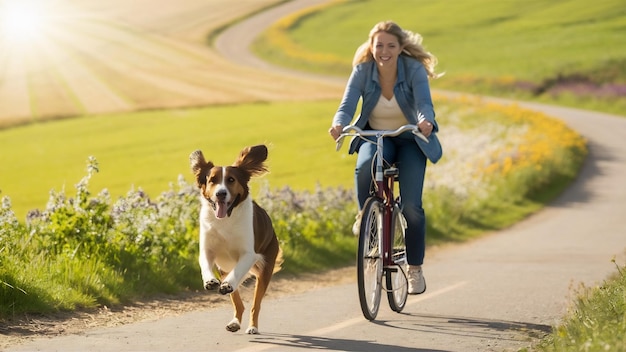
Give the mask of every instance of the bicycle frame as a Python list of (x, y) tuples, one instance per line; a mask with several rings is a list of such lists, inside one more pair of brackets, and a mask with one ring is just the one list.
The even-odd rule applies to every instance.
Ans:
[[(358, 137), (370, 143), (376, 143), (377, 147), (375, 157), (376, 158), (375, 167), (374, 183), (375, 187), (375, 195), (383, 201), (383, 236), (382, 240), (383, 266), (386, 270), (397, 265), (393, 260), (393, 253), (391, 233), (392, 231), (392, 215), (394, 208), (397, 204), (394, 195), (394, 179), (398, 172), (398, 168), (393, 168), (387, 169), (387, 176), (385, 173), (383, 155), (383, 141), (385, 137), (397, 136), (405, 132), (410, 131), (416, 136), (428, 143), (428, 139), (419, 131), (418, 125), (408, 124), (394, 130), (370, 130), (364, 131), (356, 126), (352, 125), (344, 127), (343, 132), (337, 140), (337, 151), (341, 148), (343, 138), (349, 136)], [(374, 136), (376, 140), (375, 142), (363, 137)]]
[[(417, 125), (405, 125), (394, 131), (379, 130), (369, 131), (363, 131), (355, 126), (346, 126), (337, 140), (337, 151), (341, 146), (342, 142), (346, 136), (358, 137), (368, 142), (376, 144), (375, 162), (372, 163), (374, 173), (373, 178), (375, 188), (366, 201), (361, 212), (360, 234), (357, 255), (357, 282), (361, 309), (365, 317), (370, 320), (374, 320), (378, 312), (380, 301), (382, 285), (382, 277), (385, 277), (387, 296), (391, 309), (400, 313), (405, 306), (408, 293), (408, 285), (406, 273), (403, 267), (407, 263), (404, 234), (400, 237), (394, 238), (396, 231), (405, 229), (405, 223), (399, 206), (399, 202), (394, 195), (394, 187), (395, 177), (400, 174), (398, 168), (392, 166), (388, 168), (384, 168), (383, 149), (383, 141), (385, 137), (396, 136), (409, 130), (423, 140), (428, 141), (419, 131)], [(374, 141), (365, 137), (376, 137)], [(375, 241), (370, 240), (375, 237)]]
[(384, 167), (384, 162), (382, 154), (383, 150), (382, 142), (384, 137), (381, 133), (376, 136), (377, 141), (376, 166), (374, 182), (375, 184), (375, 193), (383, 202), (383, 217), (382, 246), (381, 253), (383, 253), (383, 266), (386, 271), (392, 266), (397, 264), (392, 260), (393, 251), (391, 234), (392, 230), (392, 213), (397, 203), (394, 194), (394, 184), (397, 173), (396, 168), (386, 170), (393, 170), (393, 172), (386, 173)]

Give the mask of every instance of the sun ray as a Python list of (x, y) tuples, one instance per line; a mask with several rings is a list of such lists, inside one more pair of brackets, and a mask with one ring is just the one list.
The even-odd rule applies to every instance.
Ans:
[(1, 32), (4, 42), (10, 45), (28, 44), (39, 39), (44, 31), (48, 21), (48, 16), (46, 16), (46, 8), (43, 1), (27, 0), (4, 0), (0, 8)]
[[(250, 0), (235, 2), (227, 0), (0, 0), (0, 126), (7, 120), (47, 119), (84, 113), (97, 114), (106, 112), (230, 103), (277, 99), (282, 96), (294, 100), (296, 92), (309, 100), (314, 95), (327, 97), (335, 94), (326, 83), (321, 90), (317, 85), (302, 84), (300, 79), (240, 66), (223, 58), (207, 46), (205, 34), (243, 15), (282, 0)], [(293, 91), (292, 84), (310, 89)], [(255, 80), (249, 80), (250, 73), (261, 75)]]

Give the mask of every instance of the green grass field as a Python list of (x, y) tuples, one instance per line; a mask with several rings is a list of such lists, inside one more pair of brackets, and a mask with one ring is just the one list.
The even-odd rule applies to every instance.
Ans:
[[(439, 58), (438, 70), (447, 74), (433, 83), (432, 87), (551, 102), (626, 115), (626, 8), (621, 0), (607, 0), (589, 5), (589, 1), (579, 0), (555, 1), (514, 1), (480, 0), (417, 3), (401, 0), (383, 1), (346, 1), (300, 18), (287, 18), (268, 31), (254, 45), (255, 51), (268, 60), (300, 69), (345, 76), (349, 75), (352, 56), (357, 46), (366, 41), (369, 31), (377, 21), (394, 20), (403, 27), (422, 34), (426, 48)], [(277, 44), (283, 50), (276, 50)]]
[(170, 110), (79, 118), (14, 128), (0, 132), (0, 146), (11, 146), (0, 153), (0, 188), (2, 194), (11, 198), (16, 212), (21, 220), (29, 209), (44, 209), (50, 189), (71, 191), (85, 171), (85, 162), (90, 155), (99, 161), (100, 172), (92, 181), (93, 189), (107, 188), (114, 197), (125, 194), (132, 187), (139, 187), (154, 196), (168, 189), (169, 182), (175, 182), (179, 174), (191, 181), (188, 157), (193, 150), (201, 149), (206, 157), (220, 164), (232, 164), (243, 147), (256, 144), (267, 144), (270, 150), (269, 161), (270, 173), (261, 179), (274, 187), (290, 186), (302, 190), (313, 190), (318, 183), (324, 186), (352, 186), (351, 170), (353, 162), (344, 152), (335, 152), (335, 144), (326, 132), (337, 102), (332, 101), (311, 103), (279, 103), (225, 106), (186, 110)]

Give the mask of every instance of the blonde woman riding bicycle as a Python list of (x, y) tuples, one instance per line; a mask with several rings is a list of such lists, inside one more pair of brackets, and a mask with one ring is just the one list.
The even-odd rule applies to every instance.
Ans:
[[(437, 59), (421, 46), (421, 37), (417, 34), (403, 29), (394, 22), (386, 21), (376, 24), (370, 32), (368, 40), (357, 49), (353, 62), (353, 68), (342, 99), (329, 132), (335, 141), (340, 136), (344, 127), (351, 123), (359, 102), (362, 98), (361, 112), (353, 124), (364, 130), (394, 130), (406, 124), (415, 124), (429, 142), (424, 141), (408, 131), (397, 136), (384, 139), (384, 159), (386, 163), (399, 165), (399, 189), (402, 202), (402, 211), (407, 223), (406, 233), (407, 267), (410, 294), (421, 294), (427, 289), (422, 269), (425, 253), (426, 218), (422, 203), (422, 194), (427, 160), (435, 163), (442, 157), (442, 149), (436, 134), (438, 128), (430, 92), (429, 79), (439, 77), (434, 71)], [(356, 138), (350, 143), (349, 154), (357, 153), (355, 176), (356, 192), (360, 211), (369, 195), (372, 185), (372, 161), (376, 151), (376, 145)], [(360, 219), (357, 214), (357, 224)]]

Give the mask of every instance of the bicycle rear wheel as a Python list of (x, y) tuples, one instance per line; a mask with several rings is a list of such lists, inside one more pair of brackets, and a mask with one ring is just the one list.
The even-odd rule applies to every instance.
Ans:
[(392, 220), (392, 230), (393, 260), (396, 266), (386, 270), (386, 285), (388, 301), (391, 309), (396, 312), (401, 312), (405, 307), (408, 295), (408, 282), (406, 273), (407, 263), (406, 254), (405, 233), (406, 223), (400, 209), (396, 206), (393, 213)]
[(381, 252), (382, 220), (382, 204), (377, 198), (371, 197), (365, 203), (362, 212), (357, 262), (357, 268), (358, 288), (360, 304), (362, 312), (366, 319), (373, 320), (376, 318), (379, 308), (381, 296), (382, 282), (383, 264)]

